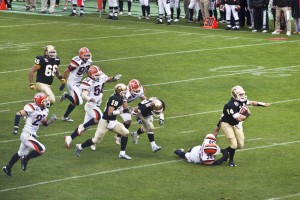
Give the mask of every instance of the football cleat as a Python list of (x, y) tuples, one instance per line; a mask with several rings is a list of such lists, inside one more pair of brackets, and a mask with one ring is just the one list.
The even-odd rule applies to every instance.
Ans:
[(3, 167), (4, 174), (5, 172), (7, 175), (8, 176), (12, 176), (11, 171), (11, 167), (10, 167), (7, 165)]
[(132, 132), (131, 135), (133, 138), (132, 142), (133, 140), (133, 144), (138, 144), (138, 140), (139, 136), (137, 133), (138, 132)]
[(93, 151), (97, 150), (96, 149), (96, 144), (90, 146)]
[(115, 143), (118, 145), (120, 145), (121, 141), (121, 137), (118, 137), (116, 134), (114, 138), (115, 139)]
[(132, 15), (131, 12), (128, 12), (128, 16), (131, 16)]
[(80, 124), (78, 127), (78, 128), (77, 132), (79, 136), (85, 131), (85, 129), (83, 125), (84, 124)]
[(72, 141), (72, 140), (71, 136), (65, 136), (64, 138), (66, 146), (66, 148), (69, 148)]
[(64, 92), (60, 98), (60, 102), (64, 101), (66, 99), (66, 95), (69, 93), (65, 92)]
[(72, 12), (69, 16), (76, 16), (76, 13)]
[(152, 146), (152, 151), (155, 152), (156, 152), (162, 149), (162, 147), (160, 146), (154, 145), (156, 146)]
[(21, 167), (23, 171), (26, 171), (28, 161), (24, 158), (26, 157), (24, 155), (21, 159)]
[(279, 35), (281, 33), (277, 30), (276, 29), (275, 31), (271, 33), (274, 35)]
[(62, 120), (65, 121), (69, 122), (73, 122), (74, 120), (68, 117), (62, 117)]
[(228, 165), (231, 167), (236, 167), (237, 166), (233, 160), (232, 160), (230, 161), (229, 161)]
[(132, 158), (126, 154), (119, 154), (119, 158), (127, 160), (131, 160)]
[(76, 148), (75, 152), (77, 157), (81, 157), (80, 156), (82, 149), (79, 149), (80, 144), (76, 144)]

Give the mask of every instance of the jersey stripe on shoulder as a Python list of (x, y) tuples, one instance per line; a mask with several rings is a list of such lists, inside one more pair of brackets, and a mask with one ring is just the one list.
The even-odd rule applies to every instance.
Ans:
[(30, 104), (26, 104), (33, 109), (31, 110), (35, 110), (35, 107), (31, 104), (29, 103)]

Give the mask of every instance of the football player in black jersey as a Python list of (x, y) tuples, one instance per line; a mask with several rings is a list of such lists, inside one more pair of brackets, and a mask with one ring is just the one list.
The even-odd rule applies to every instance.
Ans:
[(229, 142), (227, 149), (229, 153), (229, 166), (235, 167), (236, 165), (233, 158), (234, 158), (235, 150), (243, 148), (244, 144), (244, 135), (242, 123), (250, 116), (250, 111), (247, 105), (254, 106), (260, 106), (267, 107), (271, 105), (268, 103), (253, 101), (248, 100), (245, 94), (245, 90), (240, 86), (234, 86), (231, 91), (231, 98), (225, 105), (223, 109), (223, 113), (219, 123), (213, 133), (216, 137), (221, 127), (226, 137)]
[(154, 136), (154, 132), (153, 115), (158, 115), (163, 112), (165, 108), (165, 104), (164, 103), (161, 99), (157, 99), (156, 97), (151, 97), (151, 98), (144, 100), (140, 103), (139, 102), (138, 106), (133, 108), (132, 114), (136, 116), (138, 118), (142, 120), (142, 127), (141, 127), (136, 131), (131, 133), (131, 134), (133, 138), (133, 143), (137, 145), (138, 139), (140, 134), (147, 132), (149, 141), (150, 141), (151, 147), (153, 152), (157, 152), (157, 151), (161, 150), (161, 146), (158, 146), (155, 142)]
[[(50, 101), (51, 105), (55, 103), (55, 96), (51, 90), (51, 86), (53, 82), (54, 76), (56, 76), (60, 80), (62, 84), (66, 84), (66, 81), (60, 74), (58, 67), (60, 64), (60, 60), (57, 56), (57, 53), (54, 46), (50, 45), (47, 45), (44, 49), (44, 56), (37, 56), (35, 59), (35, 63), (32, 67), (29, 72), (29, 83), (30, 89), (45, 93), (48, 97)], [(38, 72), (37, 73), (36, 79), (36, 83), (35, 85), (33, 81), (34, 73)]]
[(126, 109), (120, 110), (119, 109), (123, 104), (123, 98), (125, 98), (127, 87), (124, 83), (120, 83), (115, 86), (115, 93), (108, 99), (103, 115), (98, 124), (98, 125), (97, 129), (93, 138), (91, 139), (86, 140), (84, 143), (80, 144), (76, 144), (76, 153), (77, 157), (79, 157), (83, 148), (85, 148), (100, 142), (109, 130), (122, 135), (121, 142), (121, 147), (119, 155), (119, 159), (120, 158), (128, 160), (133, 159), (125, 153), (125, 151), (128, 139), (129, 132), (127, 128), (121, 123), (117, 121), (117, 115), (120, 115), (122, 113), (128, 113), (130, 109)]

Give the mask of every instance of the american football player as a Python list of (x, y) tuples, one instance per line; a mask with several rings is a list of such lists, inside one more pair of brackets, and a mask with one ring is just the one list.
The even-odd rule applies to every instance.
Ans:
[(158, 115), (163, 112), (164, 108), (164, 104), (163, 101), (155, 97), (151, 97), (151, 98), (144, 100), (135, 107), (133, 108), (132, 115), (133, 115), (142, 120), (142, 127), (141, 127), (136, 131), (131, 133), (131, 134), (133, 138), (133, 143), (136, 144), (138, 143), (138, 139), (141, 134), (145, 132), (147, 132), (151, 147), (153, 152), (157, 152), (157, 151), (161, 150), (162, 147), (157, 145), (155, 141), (154, 134), (153, 114), (154, 115)]
[[(137, 99), (144, 100), (148, 99), (147, 98), (145, 95), (145, 89), (142, 85), (140, 81), (136, 79), (131, 79), (133, 80), (130, 80), (127, 86), (126, 98), (124, 98), (123, 107), (122, 105), (121, 109), (125, 109), (128, 108), (128, 103), (130, 103)], [(130, 126), (132, 121), (131, 114), (129, 113), (124, 113), (119, 116), (122, 118), (124, 126), (125, 126), (128, 130)], [(162, 125), (164, 124), (164, 114), (162, 111), (159, 116), (159, 124)], [(116, 134), (115, 139), (116, 144), (120, 144), (121, 136), (122, 135), (117, 135)], [(142, 122), (139, 118), (137, 122), (142, 123)], [(164, 104), (163, 107), (165, 108)]]
[(76, 144), (76, 153), (77, 157), (79, 157), (83, 149), (90, 146), (100, 142), (108, 131), (112, 131), (116, 133), (118, 133), (122, 135), (121, 142), (121, 146), (119, 156), (119, 158), (129, 160), (133, 159), (131, 157), (127, 155), (125, 151), (127, 144), (129, 132), (123, 124), (117, 121), (117, 116), (123, 113), (129, 112), (129, 109), (125, 109), (121, 110), (119, 109), (123, 104), (123, 100), (125, 97), (127, 89), (126, 85), (122, 83), (120, 83), (115, 86), (115, 91), (113, 95), (111, 95), (106, 104), (106, 106), (103, 115), (98, 124), (97, 129), (93, 138), (86, 140), (84, 143), (80, 144)]
[(150, 18), (150, 7), (149, 0), (140, 0), (140, 3), (142, 12), (142, 16), (139, 17), (139, 19), (144, 19), (149, 20)]
[(84, 0), (71, 0), (72, 2), (72, 11), (70, 15), (71, 16), (76, 16), (77, 8), (78, 7), (80, 7), (79, 16), (82, 17), (83, 17), (84, 13)]
[(158, 2), (158, 6), (159, 14), (157, 20), (156, 18), (156, 23), (158, 24), (162, 24), (163, 22), (163, 16), (165, 12), (166, 14), (166, 19), (167, 25), (170, 25), (171, 23), (171, 15), (170, 4), (170, 0), (157, 0)]
[[(78, 56), (75, 56), (71, 61), (69, 66), (65, 71), (63, 76), (64, 78), (68, 77), (67, 81), (67, 85), (69, 92), (64, 92), (60, 98), (61, 102), (67, 99), (71, 102), (70, 103), (65, 113), (62, 118), (63, 122), (64, 121), (70, 122), (75, 121), (69, 117), (70, 113), (73, 111), (76, 106), (81, 105), (83, 104), (83, 100), (81, 95), (81, 91), (80, 84), (82, 79), (84, 75), (89, 69), (92, 62), (91, 57), (92, 59), (92, 56), (88, 48), (84, 47), (82, 47), (79, 51)], [(117, 75), (111, 79), (113, 80), (111, 81), (116, 81), (120, 79), (121, 75)]]
[(108, 19), (117, 20), (118, 20), (118, 4), (117, 0), (108, 0), (109, 10), (109, 12)]
[(83, 47), (79, 49), (78, 56), (73, 57), (69, 65), (65, 71), (63, 75), (63, 78), (68, 78), (67, 81), (67, 86), (69, 91), (69, 95), (67, 92), (64, 92), (60, 98), (61, 102), (65, 100), (67, 98), (70, 102), (70, 103), (62, 119), (64, 121), (73, 122), (71, 121), (75, 121), (69, 117), (70, 114), (74, 109), (77, 105), (81, 105), (83, 104), (83, 100), (81, 96), (81, 90), (79, 86), (84, 75), (88, 70), (92, 62), (91, 57), (92, 59), (92, 55), (87, 47)]
[[(119, 0), (119, 15), (121, 15), (122, 17), (123, 13), (124, 1), (123, 0)], [(131, 16), (131, 12), (132, 0), (127, 0), (128, 14), (128, 16)]]
[[(221, 6), (224, 6), (226, 13), (226, 21), (227, 23), (226, 30), (238, 30), (240, 29), (239, 18), (238, 11), (239, 13), (240, 5), (240, 0), (221, 0)], [(231, 22), (231, 13), (232, 13), (234, 20), (235, 26), (232, 27)]]
[[(67, 147), (68, 149), (72, 141), (75, 137), (79, 136), (89, 127), (98, 123), (102, 115), (100, 108), (101, 102), (102, 104), (103, 90), (104, 84), (107, 82), (111, 82), (116, 81), (116, 77), (108, 77), (98, 66), (92, 65), (88, 71), (88, 77), (83, 80), (80, 85), (80, 89), (83, 91), (81, 95), (84, 100), (86, 100), (85, 109), (85, 115), (84, 122), (78, 126), (70, 136), (65, 136), (66, 149)], [(93, 144), (92, 149), (94, 150), (97, 148)], [(120, 76), (122, 75), (117, 75)]]
[(229, 142), (229, 146), (226, 148), (229, 153), (229, 166), (233, 167), (237, 166), (234, 161), (234, 157), (236, 149), (241, 149), (244, 145), (244, 135), (242, 123), (251, 115), (250, 111), (248, 106), (258, 106), (269, 107), (271, 103), (267, 103), (261, 102), (248, 100), (245, 94), (245, 90), (240, 86), (234, 86), (231, 90), (231, 98), (224, 106), (222, 116), (216, 127), (214, 131), (214, 134), (216, 137), (221, 127), (225, 135), (225, 136)]
[(11, 170), (13, 166), (17, 161), (21, 159), (21, 167), (24, 172), (27, 168), (28, 161), (33, 158), (40, 156), (45, 152), (45, 146), (37, 140), (37, 132), (41, 124), (47, 126), (52, 123), (57, 119), (55, 115), (51, 115), (51, 119), (47, 120), (46, 118), (49, 112), (48, 108), (50, 107), (50, 103), (49, 99), (45, 93), (38, 93), (34, 95), (34, 102), (26, 104), (23, 109), (16, 113), (13, 131), (13, 135), (18, 133), (19, 124), (21, 117), (26, 117), (25, 124), (20, 137), (21, 143), (19, 150), (12, 156), (8, 164), (3, 167), (3, 171), (9, 176), (12, 176)]
[[(51, 86), (53, 82), (54, 76), (55, 76), (60, 80), (62, 84), (66, 84), (66, 81), (60, 74), (59, 70), (60, 60), (57, 56), (57, 52), (54, 46), (50, 45), (48, 45), (44, 47), (44, 56), (37, 56), (35, 59), (35, 63), (32, 67), (29, 72), (29, 85), (30, 89), (45, 93), (48, 97), (50, 101), (51, 105), (55, 103), (55, 96), (51, 90)], [(34, 84), (33, 78), (35, 73), (37, 74), (36, 77), (36, 84)]]
[(216, 165), (221, 165), (222, 163), (227, 161), (228, 157), (228, 151), (225, 149), (221, 149), (222, 157), (217, 160), (216, 159), (216, 155), (220, 153), (220, 149), (216, 143), (216, 139), (213, 134), (207, 134), (202, 144), (194, 147), (188, 150), (188, 152), (184, 152), (184, 151), (185, 150), (181, 149), (174, 150), (174, 154), (175, 154), (188, 161), (188, 162), (207, 165), (215, 166)]

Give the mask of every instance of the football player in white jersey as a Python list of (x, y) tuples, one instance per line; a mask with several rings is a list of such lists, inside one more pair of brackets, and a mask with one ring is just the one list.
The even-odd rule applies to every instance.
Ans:
[[(70, 136), (65, 136), (64, 140), (66, 144), (66, 148), (69, 148), (71, 143), (73, 139), (80, 135), (89, 127), (98, 123), (102, 115), (100, 108), (101, 102), (102, 104), (103, 90), (104, 84), (107, 82), (114, 82), (118, 80), (122, 75), (118, 75), (114, 77), (108, 77), (98, 66), (92, 65), (88, 71), (88, 77), (83, 80), (80, 86), (82, 90), (82, 94), (81, 95), (84, 100), (86, 100), (85, 109), (86, 114), (85, 115), (84, 122), (78, 126)], [(94, 150), (97, 148), (94, 144), (90, 147)]]
[[(128, 103), (132, 102), (140, 97), (141, 101), (148, 99), (147, 98), (145, 95), (145, 90), (140, 81), (136, 79), (131, 79), (133, 80), (130, 80), (127, 86), (126, 98), (124, 98), (124, 102), (122, 108), (128, 108)], [(124, 123), (123, 123), (126, 128), (129, 129), (130, 126), (132, 121), (131, 114), (129, 113), (124, 113), (119, 116), (122, 118), (122, 119)], [(164, 115), (162, 111), (159, 116), (159, 124), (162, 125), (164, 124)], [(121, 136), (122, 135), (117, 135), (116, 134), (115, 139), (116, 144), (120, 144)], [(141, 119), (137, 121), (140, 123), (142, 123)]]
[[(37, 140), (37, 132), (41, 124), (47, 126), (52, 123), (57, 119), (55, 115), (52, 115), (50, 120), (45, 119), (47, 118), (49, 112), (48, 108), (50, 107), (50, 101), (45, 93), (37, 93), (34, 97), (34, 102), (26, 104), (23, 109), (16, 113), (13, 132), (13, 133), (17, 135), (19, 122), (22, 116), (26, 116), (26, 121), (20, 137), (21, 143), (18, 151), (12, 156), (8, 164), (3, 167), (3, 171), (9, 176), (12, 176), (11, 169), (16, 162), (21, 158), (21, 166), (24, 172), (26, 170), (28, 161), (33, 158), (40, 156), (45, 152), (45, 146)], [(31, 153), (29, 151), (32, 149)]]
[(88, 70), (92, 62), (91, 57), (92, 59), (92, 56), (88, 48), (84, 47), (82, 47), (79, 51), (78, 56), (76, 56), (71, 60), (70, 64), (63, 74), (63, 78), (67, 78), (68, 76), (67, 82), (67, 86), (69, 91), (69, 95), (67, 92), (64, 92), (60, 98), (60, 102), (66, 99), (67, 98), (70, 102), (70, 103), (63, 117), (62, 116), (62, 120), (70, 122), (74, 121), (69, 117), (70, 114), (74, 109), (77, 105), (81, 105), (83, 104), (83, 100), (81, 96), (81, 90), (79, 86), (84, 75)]
[(190, 151), (186, 152), (185, 153), (183, 149), (174, 150), (174, 153), (182, 158), (186, 159), (188, 162), (201, 164), (210, 165), (221, 165), (222, 163), (227, 161), (228, 157), (228, 152), (225, 148), (220, 151), (222, 152), (222, 156), (220, 159), (216, 160), (216, 155), (219, 154), (220, 150), (219, 146), (216, 143), (216, 139), (214, 135), (212, 134), (207, 134), (202, 144), (194, 147), (189, 150)]

